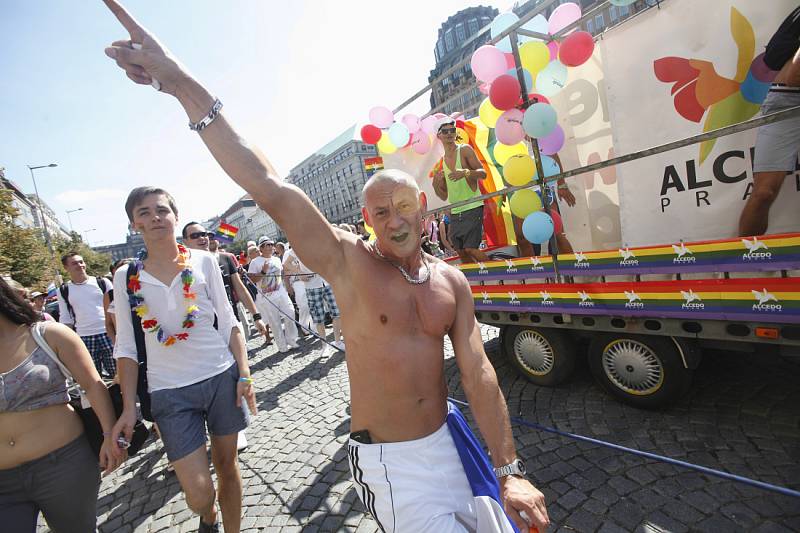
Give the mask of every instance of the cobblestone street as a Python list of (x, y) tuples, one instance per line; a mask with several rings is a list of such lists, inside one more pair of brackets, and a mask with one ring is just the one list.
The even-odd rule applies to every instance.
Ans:
[[(567, 384), (557, 389), (537, 388), (523, 379), (500, 357), (496, 328), (483, 326), (485, 346), (494, 363), (512, 415), (555, 428), (800, 490), (800, 361), (762, 355), (707, 353), (699, 369), (688, 399), (664, 413), (640, 411), (617, 403), (594, 386), (587, 369), (581, 367)], [(348, 388), (344, 356), (314, 342), (288, 354), (277, 353), (273, 345), (262, 349), (255, 340), (250, 344), (251, 366), (256, 383), (259, 412), (247, 433), (250, 446), (240, 456), (244, 490), (243, 531), (378, 531), (377, 525), (366, 513), (352, 485), (345, 448), (348, 431)], [(534, 483), (546, 494), (553, 531), (731, 532), (736, 531), (777, 532), (800, 531), (800, 500), (536, 430), (514, 426), (516, 442)], [(98, 507), (100, 532), (196, 531), (198, 520), (187, 508), (175, 475), (166, 471), (167, 461), (159, 442), (154, 442), (103, 482)], [(446, 367), (451, 396), (463, 400), (456, 363), (449, 348)]]

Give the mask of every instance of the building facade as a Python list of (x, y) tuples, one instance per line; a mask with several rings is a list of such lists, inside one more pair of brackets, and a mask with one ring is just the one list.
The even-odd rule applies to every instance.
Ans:
[(364, 166), (364, 159), (377, 156), (377, 147), (362, 142), (355, 125), (353, 125), (291, 170), (287, 181), (303, 190), (330, 223), (355, 223), (361, 216), (361, 191), (368, 178)]
[[(56, 215), (53, 209), (45, 202), (35, 195), (29, 193), (28, 199), (34, 207), (33, 212), (34, 220), (36, 227), (45, 229), (43, 222), (46, 223), (46, 231), (50, 234), (51, 238), (57, 238), (69, 240), (70, 236), (69, 230), (63, 225)], [(41, 220), (44, 216), (44, 221)]]
[(139, 252), (146, 247), (145, 246), (143, 237), (140, 233), (130, 230), (124, 243), (92, 247), (93, 250), (100, 253), (105, 253), (110, 255), (114, 261), (126, 258), (131, 258), (136, 257)]
[(34, 214), (35, 205), (29, 200), (27, 196), (15, 182), (5, 177), (1, 168), (0, 170), (0, 188), (10, 192), (12, 206), (17, 211), (17, 215), (15, 216), (13, 221), (15, 225), (26, 229), (32, 229), (37, 228), (36, 221)]

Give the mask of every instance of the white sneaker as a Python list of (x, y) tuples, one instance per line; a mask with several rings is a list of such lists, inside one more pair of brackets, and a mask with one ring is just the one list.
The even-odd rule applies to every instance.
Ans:
[(245, 450), (248, 446), (248, 443), (244, 429), (237, 434), (237, 451), (241, 451)]

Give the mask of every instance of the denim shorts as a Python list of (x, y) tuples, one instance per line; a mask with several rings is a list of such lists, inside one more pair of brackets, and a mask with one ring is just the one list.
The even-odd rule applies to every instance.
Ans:
[(177, 461), (206, 444), (206, 425), (211, 436), (222, 436), (235, 434), (247, 427), (250, 418), (244, 407), (244, 399), (240, 408), (236, 406), (236, 392), (239, 375), (238, 365), (235, 363), (221, 373), (194, 384), (174, 389), (161, 389), (151, 393), (151, 408), (154, 420), (158, 426), (169, 461)]
[[(754, 155), (753, 171), (757, 173), (762, 172), (781, 171), (790, 172), (794, 170), (800, 145), (800, 118), (795, 117), (761, 126), (758, 130)], [(800, 88), (773, 86), (767, 96), (761, 107), (762, 114), (772, 113), (800, 105)]]

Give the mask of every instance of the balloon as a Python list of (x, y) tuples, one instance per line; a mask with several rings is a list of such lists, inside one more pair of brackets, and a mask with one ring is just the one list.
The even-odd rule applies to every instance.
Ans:
[(553, 234), (554, 228), (553, 219), (548, 215), (542, 211), (538, 211), (530, 214), (523, 220), (522, 231), (525, 239), (534, 244), (543, 244), (547, 242)]
[[(534, 86), (533, 77), (528, 70), (523, 68), (522, 71), (525, 88), (526, 92), (532, 91)], [(515, 68), (507, 71), (507, 74), (517, 78), (517, 72)]]
[(555, 110), (550, 104), (539, 103), (531, 105), (525, 112), (523, 119), (523, 128), (528, 135), (535, 138), (540, 138), (545, 137), (552, 132), (556, 125), (557, 121), (557, 115)]
[(560, 234), (564, 233), (563, 221), (558, 211), (553, 208), (550, 212), (550, 217), (552, 218), (554, 226), (554, 234)]
[(578, 66), (584, 63), (591, 57), (594, 50), (594, 40), (590, 33), (583, 31), (578, 31), (569, 35), (562, 43), (558, 51), (559, 59), (564, 65), (573, 67)]
[[(522, 26), (522, 29), (546, 35), (548, 34), (548, 23), (546, 18), (542, 14), (538, 14)], [(520, 43), (523, 43), (539, 39), (532, 37), (524, 36), (520, 35), (519, 39)]]
[(559, 31), (580, 19), (581, 17), (581, 7), (574, 3), (570, 2), (559, 5), (551, 14), (548, 23), (548, 33), (555, 36)]
[(430, 136), (427, 132), (423, 131), (417, 131), (412, 135), (411, 144), (412, 148), (415, 153), (422, 155), (426, 154), (430, 149), (432, 144)]
[(516, 67), (516, 63), (514, 58), (513, 53), (504, 53), (506, 60), (506, 68), (509, 69), (515, 69)]
[(509, 158), (517, 154), (522, 154), (527, 155), (528, 152), (525, 143), (519, 143), (511, 146), (500, 143), (496, 143), (493, 149), (493, 154), (495, 159), (499, 165), (505, 165)]
[(479, 92), (483, 94), (488, 96), (491, 85), (490, 83), (480, 83), (479, 81), (478, 88)]
[(369, 116), (370, 122), (379, 128), (388, 128), (394, 121), (394, 114), (388, 109), (381, 106), (373, 107), (369, 112)]
[(529, 102), (534, 103), (544, 103), (548, 104), (550, 103), (549, 99), (542, 95), (538, 93), (530, 93), (529, 92), (528, 97)]
[(535, 164), (532, 158), (526, 154), (517, 154), (509, 158), (503, 166), (503, 177), (508, 184), (515, 186), (520, 186), (529, 183), (535, 174)]
[(489, 98), (492, 105), (499, 110), (507, 110), (513, 108), (519, 99), (520, 91), (520, 84), (515, 77), (505, 74), (496, 78), (492, 83), (489, 93)]
[[(491, 39), (495, 39), (499, 35), (517, 22), (520, 18), (514, 13), (510, 11), (498, 15), (492, 22), (490, 28), (490, 33)], [(496, 44), (497, 48), (505, 52), (511, 52), (512, 48), (510, 38), (506, 37)]]
[(565, 86), (568, 75), (567, 67), (558, 60), (553, 60), (537, 75), (536, 82), (536, 91), (548, 97), (553, 96)]
[(503, 112), (497, 109), (493, 106), (488, 98), (485, 98), (479, 107), (479, 118), (488, 128), (494, 128), (499, 117)]
[(553, 157), (545, 155), (541, 157), (544, 176), (547, 178), (558, 174), (562, 171), (560, 167)]
[(522, 141), (525, 137), (525, 133), (522, 127), (523, 112), (518, 109), (509, 109), (500, 116), (497, 121), (495, 127), (495, 136), (500, 143), (508, 145), (513, 145)]
[(504, 53), (493, 45), (483, 45), (474, 52), (471, 59), (471, 69), (476, 78), (484, 82), (491, 82), (506, 71), (506, 62)]
[(418, 131), (421, 127), (420, 118), (413, 114), (407, 114), (402, 117), (401, 121), (407, 128), (409, 132), (414, 132)]
[(627, 6), (635, 2), (637, 0), (610, 0), (610, 4), (617, 6)]
[(397, 151), (397, 145), (393, 144), (389, 136), (386, 132), (383, 132), (380, 140), (376, 143), (379, 151), (384, 154), (391, 154)]
[(421, 130), (429, 134), (436, 134), (436, 125), (439, 119), (434, 116), (429, 116), (421, 121)]
[(537, 193), (529, 189), (523, 189), (513, 193), (510, 199), (509, 205), (512, 213), (519, 218), (525, 219), (529, 215), (542, 209), (542, 203), (540, 198)]
[(560, 45), (558, 41), (553, 40), (546, 44), (550, 52), (550, 61), (554, 60), (558, 58), (558, 53)]
[(409, 141), (410, 134), (408, 128), (404, 124), (400, 123), (395, 123), (390, 126), (388, 130), (388, 134), (389, 138), (394, 146), (398, 147), (402, 147), (406, 145)]
[(380, 139), (382, 134), (381, 130), (372, 124), (369, 124), (362, 127), (360, 132), (363, 142), (369, 144), (376, 144)]
[(523, 67), (533, 74), (537, 73), (549, 64), (550, 60), (550, 52), (546, 44), (540, 41), (528, 41), (519, 47), (520, 60)]
[(546, 136), (538, 140), (540, 152), (545, 155), (551, 155), (560, 151), (563, 146), (565, 139), (565, 135), (563, 130), (560, 125), (556, 124), (556, 125), (552, 132)]

